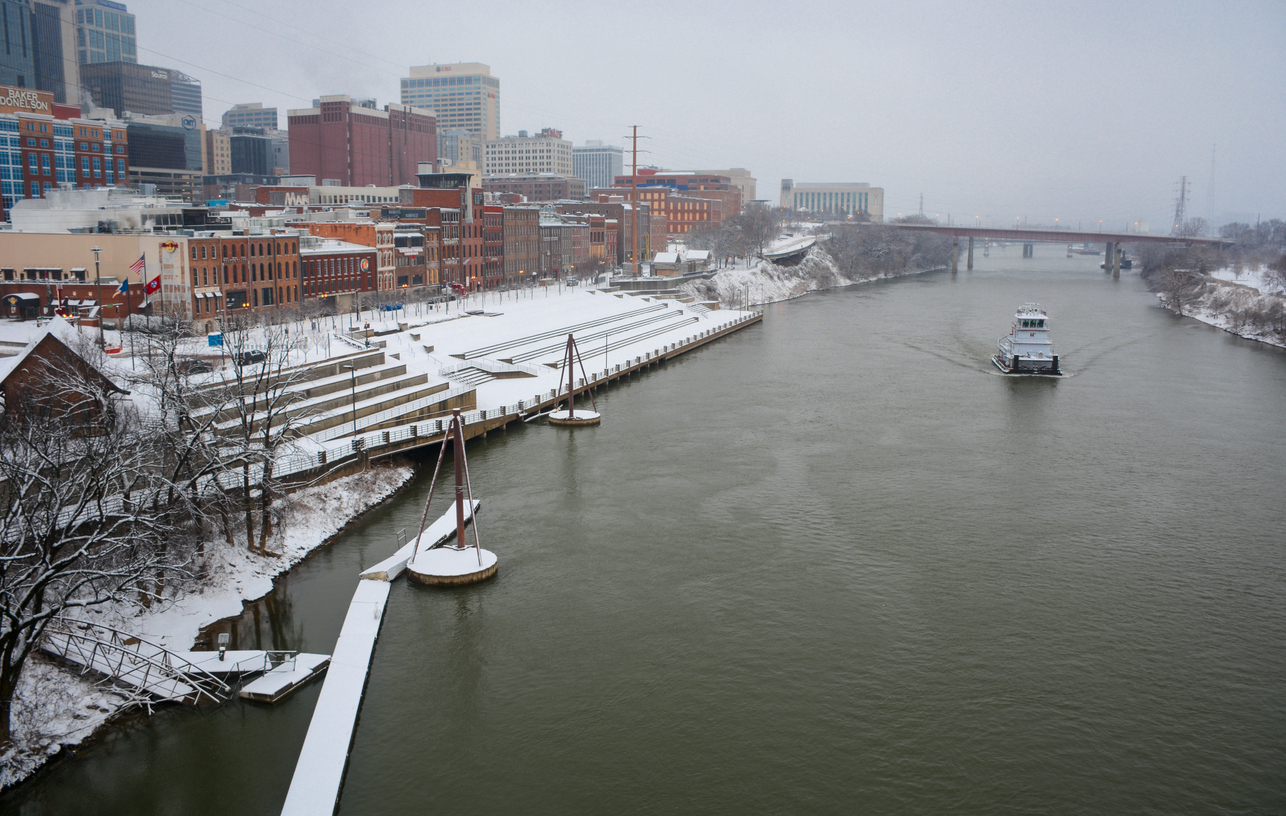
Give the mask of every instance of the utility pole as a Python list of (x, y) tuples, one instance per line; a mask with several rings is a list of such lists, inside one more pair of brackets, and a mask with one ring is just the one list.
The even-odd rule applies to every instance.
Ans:
[(921, 193), (919, 197), (919, 216), (923, 217), (924, 212), (923, 207), (923, 193)]
[(96, 245), (92, 249), (95, 259), (96, 297), (96, 305), (98, 316), (99, 340), (100, 349), (105, 349), (105, 339), (103, 310), (100, 268), (99, 259), (101, 248)]
[(637, 145), (638, 139), (638, 126), (634, 125), (632, 129), (632, 196), (631, 200), (632, 206), (633, 262), (632, 276), (637, 279), (639, 275), (640, 240), (638, 215), (639, 211), (637, 164), (638, 149)]

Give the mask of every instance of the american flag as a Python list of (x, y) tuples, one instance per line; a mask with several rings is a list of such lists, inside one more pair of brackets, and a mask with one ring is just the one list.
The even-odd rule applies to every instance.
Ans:
[(132, 272), (141, 273), (145, 266), (145, 253), (135, 262), (130, 265), (129, 268)]

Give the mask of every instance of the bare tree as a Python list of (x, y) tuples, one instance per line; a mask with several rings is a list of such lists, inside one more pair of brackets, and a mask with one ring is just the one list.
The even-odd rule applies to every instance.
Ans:
[(273, 532), (272, 504), (280, 492), (274, 469), (278, 457), (290, 448), (309, 416), (303, 405), (307, 396), (299, 386), (310, 376), (305, 369), (291, 366), (291, 340), (287, 326), (255, 326), (247, 319), (234, 319), (225, 322), (223, 334), (233, 364), (225, 369), (221, 386), (230, 392), (219, 415), (230, 418), (218, 426), (215, 431), (232, 450), (224, 449), (223, 461), (236, 461), (241, 472), (240, 495), (247, 547), (262, 555)]
[(19, 673), (52, 621), (71, 611), (111, 603), (136, 603), (153, 599), (164, 574), (185, 575), (191, 559), (190, 537), (183, 535), (180, 515), (167, 502), (171, 487), (164, 473), (155, 467), (156, 441), (129, 405), (116, 399), (109, 383), (74, 367), (70, 371), (49, 366), (20, 394), (10, 394), (0, 417), (0, 732), (0, 746), (11, 741), (10, 714)]

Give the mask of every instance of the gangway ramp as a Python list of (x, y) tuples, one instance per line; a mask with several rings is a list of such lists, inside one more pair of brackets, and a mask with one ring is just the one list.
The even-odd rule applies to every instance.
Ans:
[(47, 628), (41, 647), (43, 651), (106, 677), (117, 686), (145, 696), (137, 702), (172, 701), (196, 705), (205, 702), (221, 702), (230, 696), (232, 690), (225, 682), (181, 655), (139, 638), (103, 625), (60, 619)]

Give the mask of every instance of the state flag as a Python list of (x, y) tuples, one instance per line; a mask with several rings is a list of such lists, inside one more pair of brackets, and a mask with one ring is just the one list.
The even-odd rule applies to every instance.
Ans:
[(145, 289), (145, 293), (148, 295), (154, 294), (160, 290), (161, 286), (161, 278), (159, 274), (147, 282)]

